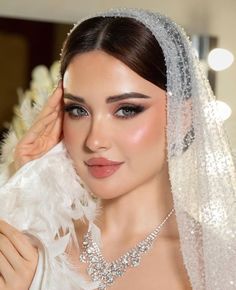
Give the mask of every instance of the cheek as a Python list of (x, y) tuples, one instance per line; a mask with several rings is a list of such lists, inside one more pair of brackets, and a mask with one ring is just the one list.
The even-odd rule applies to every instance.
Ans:
[(164, 114), (158, 114), (158, 112), (153, 112), (153, 114), (147, 114), (145, 118), (142, 119), (139, 123), (125, 131), (125, 135), (122, 140), (126, 140), (126, 145), (130, 147), (132, 154), (140, 152), (140, 154), (142, 150), (148, 153), (148, 149), (149, 150), (153, 148), (156, 150), (163, 148), (165, 145), (165, 123), (166, 123)]
[(79, 133), (78, 133), (79, 131), (81, 135), (81, 131), (78, 130), (78, 128), (76, 128), (76, 122), (71, 121), (68, 117), (65, 116), (63, 124), (63, 131), (64, 141), (67, 148), (69, 152), (74, 150), (72, 149), (77, 147), (78, 140), (80, 140), (80, 138), (78, 138)]

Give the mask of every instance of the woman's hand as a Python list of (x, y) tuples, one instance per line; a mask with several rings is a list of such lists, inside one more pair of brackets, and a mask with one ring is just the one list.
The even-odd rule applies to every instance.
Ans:
[(31, 128), (27, 131), (24, 137), (20, 140), (16, 146), (14, 154), (14, 166), (15, 170), (17, 170), (29, 161), (36, 159), (40, 157), (46, 153), (59, 142), (62, 136), (62, 123), (63, 119), (62, 104), (62, 81), (60, 81), (57, 87), (49, 98), (47, 102), (41, 112), (40, 112)]
[(38, 251), (29, 241), (27, 237), (22, 233), (4, 221), (0, 220), (0, 290), (28, 290), (32, 282), (34, 275), (36, 271), (38, 260)]

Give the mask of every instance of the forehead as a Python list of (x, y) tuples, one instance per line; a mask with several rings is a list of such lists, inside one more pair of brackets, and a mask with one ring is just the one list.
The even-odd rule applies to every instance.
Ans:
[(93, 51), (76, 55), (72, 60), (68, 66), (64, 76), (63, 84), (66, 91), (72, 93), (82, 95), (86, 97), (92, 94), (105, 96), (118, 94), (120, 93), (136, 91), (141, 93), (152, 94), (154, 90), (160, 89), (155, 85), (143, 78), (131, 69), (125, 64), (116, 58), (100, 50)]
[(71, 61), (65, 73), (65, 78), (69, 77), (71, 79), (82, 80), (86, 81), (93, 78), (98, 79), (111, 80), (114, 78), (118, 78), (118, 80), (122, 79), (128, 76), (134, 79), (140, 77), (125, 64), (118, 59), (100, 50), (95, 50), (93, 51), (84, 53), (76, 55)]

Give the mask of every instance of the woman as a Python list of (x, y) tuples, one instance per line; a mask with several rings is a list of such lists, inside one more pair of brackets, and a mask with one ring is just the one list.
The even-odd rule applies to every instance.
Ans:
[[(208, 84), (202, 74), (189, 42), (183, 31), (174, 23), (166, 17), (143, 10), (131, 9), (118, 9), (99, 14), (76, 25), (70, 33), (63, 48), (61, 62), (61, 82), (27, 133), (16, 146), (15, 159), (16, 173), (1, 189), (1, 201), (9, 199), (9, 191), (11, 198), (0, 216), (20, 230), (24, 230), (25, 235), (7, 223), (1, 221), (0, 230), (2, 234), (0, 271), (2, 275), (2, 289), (13, 289), (18, 281), (17, 289), (146, 289), (234, 289), (236, 281), (235, 259), (235, 174), (233, 161), (220, 120), (218, 120), (213, 96)], [(39, 260), (35, 247), (39, 249)]]

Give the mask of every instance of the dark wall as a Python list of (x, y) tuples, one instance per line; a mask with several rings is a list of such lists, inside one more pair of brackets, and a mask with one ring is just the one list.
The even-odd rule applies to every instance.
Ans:
[(0, 102), (0, 141), (2, 137), (1, 132), (5, 131), (5, 127), (4, 123), (10, 122), (12, 118), (14, 105), (18, 103), (18, 97), (17, 90), (20, 88), (25, 89), (29, 88), (32, 69), (36, 66), (42, 64), (50, 67), (54, 61), (59, 59), (60, 50), (67, 33), (72, 26), (69, 24), (44, 22), (5, 18), (0, 18)]

